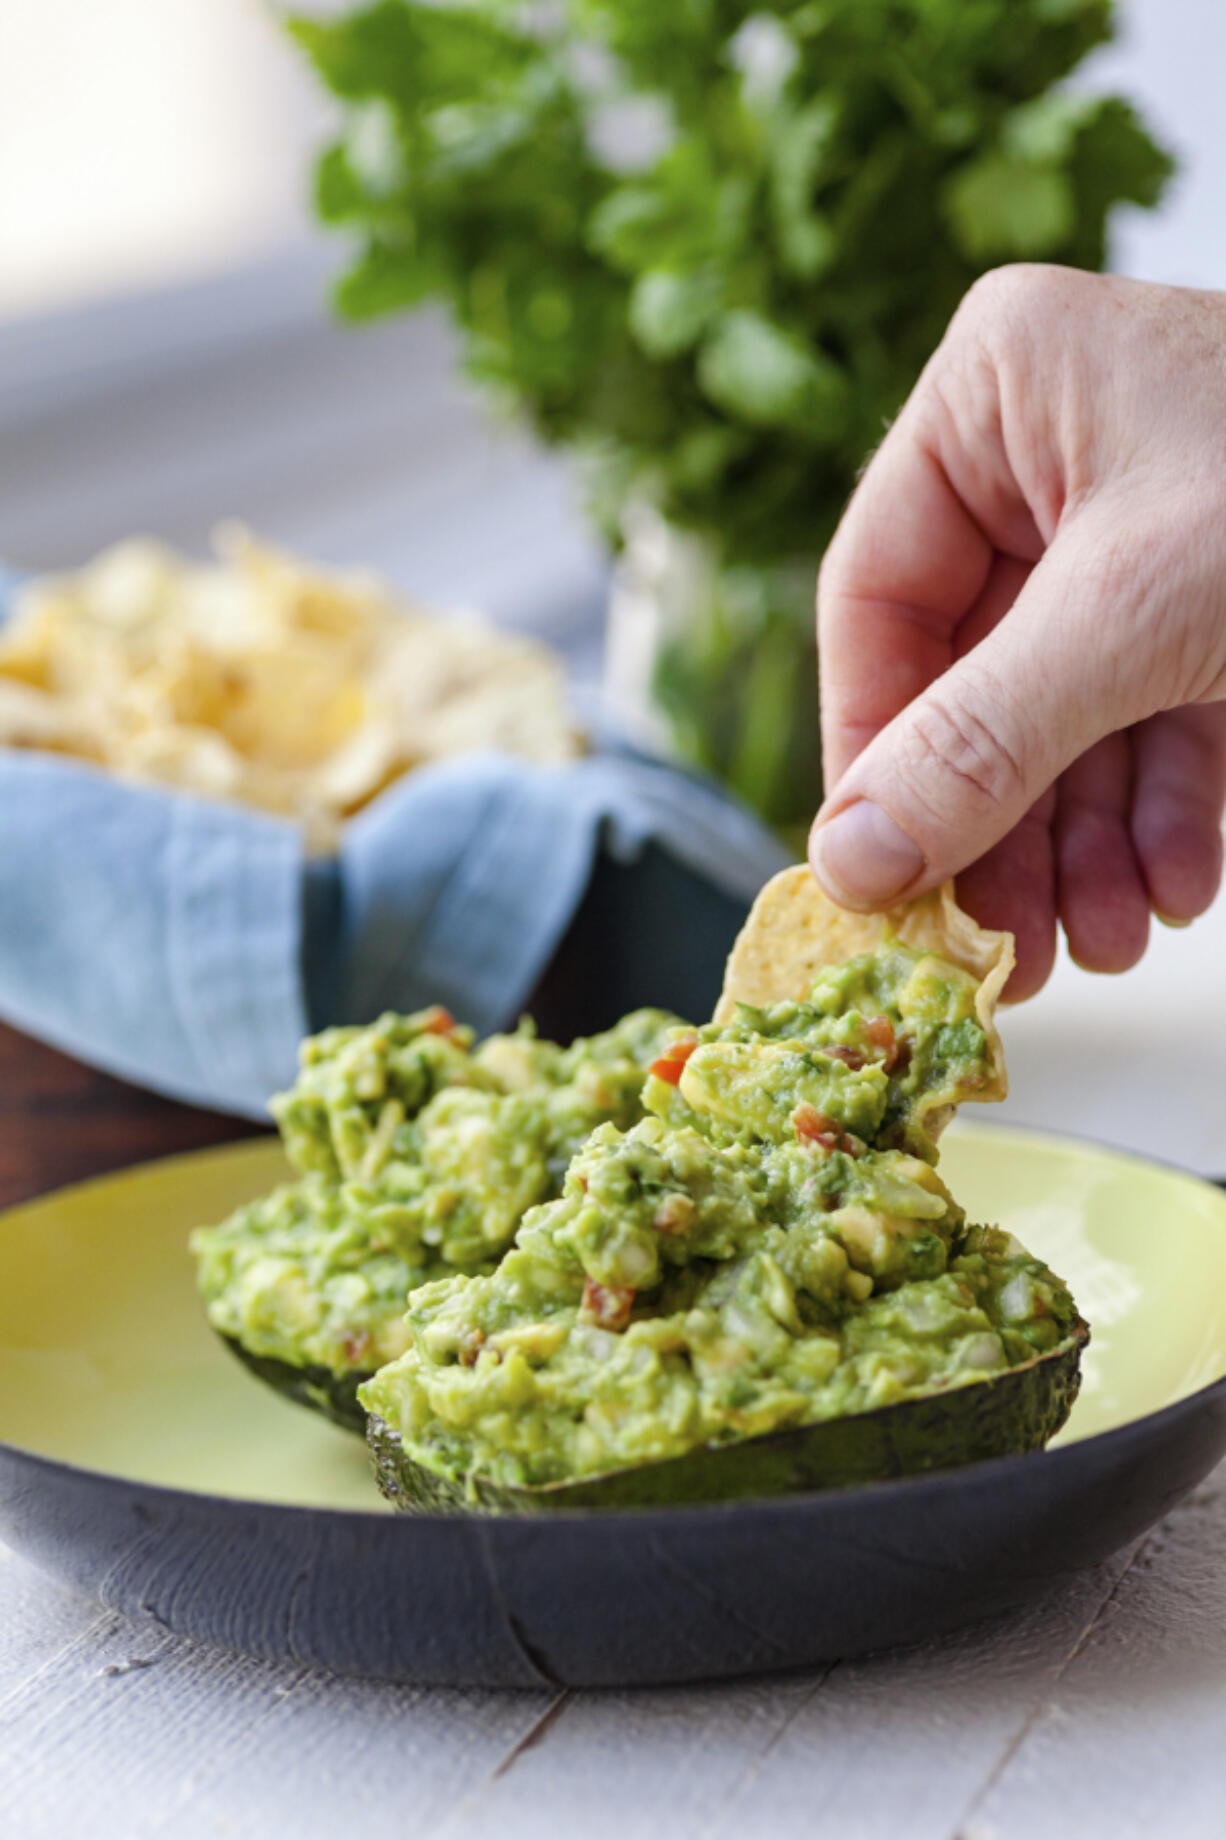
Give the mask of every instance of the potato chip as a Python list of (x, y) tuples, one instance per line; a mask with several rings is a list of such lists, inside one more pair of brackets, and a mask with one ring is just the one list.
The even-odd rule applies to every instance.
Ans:
[[(729, 957), (715, 1021), (729, 1022), (739, 1001), (757, 1007), (806, 996), (821, 969), (874, 950), (892, 936), (922, 953), (931, 953), (968, 972), (978, 980), (975, 1008), (987, 1038), (992, 1077), (972, 1097), (982, 1101), (1003, 1099), (1007, 1093), (1007, 1072), (994, 1012), (1015, 961), (1013, 934), (983, 929), (958, 906), (952, 882), (884, 913), (862, 914), (841, 908), (825, 894), (806, 864), (777, 873), (761, 890)], [(952, 1114), (953, 1107), (931, 1109), (923, 1122), (934, 1141)]]
[(149, 540), (120, 542), (77, 573), (37, 581), (21, 592), (14, 617), (0, 636), (0, 744), (72, 753), (126, 776), (252, 804), (300, 823), (313, 850), (334, 848), (339, 825), (401, 774), (424, 762), (487, 747), (541, 762), (564, 762), (581, 750), (567, 710), (563, 663), (547, 647), (470, 618), (439, 618), (397, 596), (369, 572), (326, 573), (227, 525), (216, 535), (220, 564), (200, 566)]

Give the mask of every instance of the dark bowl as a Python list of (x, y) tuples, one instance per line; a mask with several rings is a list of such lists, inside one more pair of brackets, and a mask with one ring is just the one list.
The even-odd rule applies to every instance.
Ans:
[(699, 1508), (505, 1519), (459, 1516), (406, 1518), (238, 1501), (124, 1481), (0, 1446), (0, 1508), (5, 1536), (19, 1551), (112, 1608), (206, 1642), (345, 1672), (448, 1685), (586, 1686), (702, 1680), (793, 1668), (928, 1638), (1025, 1603), (1131, 1540), (1166, 1512), (1226, 1452), (1226, 1381), (1169, 1408), (1081, 1444), (906, 1481), (788, 1499)]
[(958, 1127), (943, 1150), (952, 1185), (976, 1217), (997, 1215), (1067, 1274), (1093, 1327), (1082, 1394), (1059, 1447), (893, 1482), (694, 1507), (561, 1512), (542, 1517), (395, 1516), (381, 1508), (360, 1441), (272, 1392), (236, 1363), (202, 1318), (185, 1243), (189, 1228), (268, 1186), (282, 1168), (276, 1143), (257, 1141), (175, 1158), (67, 1189), (0, 1215), (0, 1531), (19, 1551), (111, 1607), (207, 1642), (352, 1672), (455, 1685), (584, 1685), (695, 1680), (800, 1666), (926, 1638), (1023, 1603), (1137, 1536), (1226, 1453), (1226, 1196), (1193, 1177), (1090, 1146), (1023, 1132)]

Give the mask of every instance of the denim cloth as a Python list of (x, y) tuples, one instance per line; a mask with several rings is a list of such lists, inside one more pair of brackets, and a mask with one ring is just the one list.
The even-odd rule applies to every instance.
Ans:
[(171, 1096), (256, 1117), (265, 1117), (267, 1095), (292, 1080), (299, 1038), (326, 1023), (441, 1002), (483, 1033), (513, 1021), (568, 929), (601, 853), (623, 863), (661, 850), (707, 887), (744, 904), (787, 858), (778, 841), (744, 810), (702, 779), (632, 753), (607, 751), (558, 769), (481, 753), (420, 769), (392, 786), (345, 827), (336, 858), (308, 861), (296, 825), (256, 811), (158, 787), (131, 784), (64, 757), (0, 748), (0, 1017), (82, 1059)]

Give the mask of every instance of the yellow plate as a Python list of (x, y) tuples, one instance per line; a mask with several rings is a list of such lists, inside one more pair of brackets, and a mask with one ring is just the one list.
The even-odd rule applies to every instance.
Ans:
[[(247, 1375), (207, 1329), (195, 1295), (187, 1234), (285, 1177), (278, 1145), (259, 1140), (163, 1161), (61, 1191), (0, 1215), (0, 1438), (25, 1450), (114, 1475), (219, 1495), (310, 1506), (380, 1508), (360, 1441), (280, 1398)], [(1073, 1141), (977, 1125), (958, 1128), (943, 1143), (942, 1172), (972, 1219), (1000, 1221), (1069, 1281), (1093, 1331), (1081, 1396), (1061, 1442), (1084, 1438), (1171, 1404), (1226, 1374), (1226, 1195), (1182, 1173)]]

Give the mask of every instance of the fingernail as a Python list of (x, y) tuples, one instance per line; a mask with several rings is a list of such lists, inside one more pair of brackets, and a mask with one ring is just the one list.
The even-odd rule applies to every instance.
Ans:
[(1193, 923), (1189, 918), (1180, 918), (1155, 910), (1155, 916), (1162, 925), (1168, 928), (1181, 930), (1188, 927)]
[(812, 864), (820, 882), (834, 899), (848, 905), (872, 906), (889, 901), (903, 892), (925, 867), (923, 852), (877, 804), (862, 798), (820, 827), (813, 836)]

